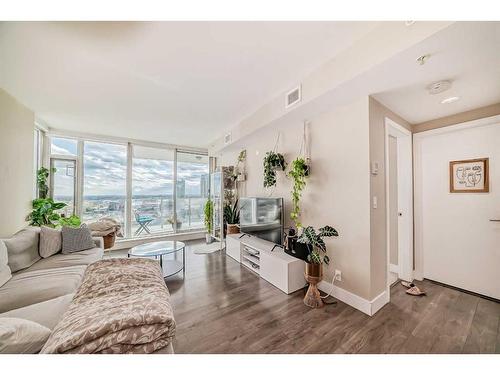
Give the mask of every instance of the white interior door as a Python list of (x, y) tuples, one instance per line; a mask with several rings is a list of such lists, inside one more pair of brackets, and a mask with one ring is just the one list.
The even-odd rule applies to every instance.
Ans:
[(387, 279), (389, 285), (398, 279), (413, 281), (413, 185), (412, 162), (412, 136), (410, 131), (386, 118), (386, 164), (387, 168), (386, 179), (387, 245), (388, 272)]
[[(416, 162), (415, 169), (416, 247), (418, 259), (417, 265), (423, 277), (499, 299), (500, 299), (500, 222), (492, 220), (500, 219), (500, 116), (497, 117), (419, 134), (415, 138), (415, 152)], [(483, 158), (489, 158), (489, 192), (481, 193), (450, 193), (449, 161)]]

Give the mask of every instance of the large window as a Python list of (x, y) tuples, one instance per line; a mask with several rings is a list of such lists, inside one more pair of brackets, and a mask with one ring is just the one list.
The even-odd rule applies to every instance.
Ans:
[(209, 195), (209, 181), (208, 156), (182, 152), (177, 152), (177, 179), (176, 200), (177, 222), (184, 229), (196, 229), (204, 227), (204, 207)]
[(87, 222), (104, 217), (110, 217), (116, 219), (124, 227), (125, 223), (126, 201), (127, 148), (125, 145), (120, 145), (103, 143), (84, 141), (83, 164), (83, 186), (82, 219)]
[(174, 181), (173, 171), (174, 165), (174, 152), (170, 150), (161, 149), (138, 146), (133, 146), (132, 183), (132, 213), (131, 234), (135, 237), (167, 232), (172, 232), (177, 229), (175, 224), (173, 191)]
[(125, 236), (131, 238), (150, 236), (202, 229), (204, 225), (204, 208), (209, 192), (208, 155), (192, 153), (166, 148), (148, 147), (141, 145), (122, 143), (108, 143), (59, 137), (51, 137), (50, 150), (50, 164), (58, 170), (52, 176), (52, 191), (55, 199), (68, 203), (66, 215), (74, 213), (80, 216), (85, 223), (104, 217), (112, 217), (120, 222)]

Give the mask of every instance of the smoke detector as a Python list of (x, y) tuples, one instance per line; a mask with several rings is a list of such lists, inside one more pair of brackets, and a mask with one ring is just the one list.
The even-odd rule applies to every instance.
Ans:
[(444, 92), (450, 89), (452, 84), (451, 81), (444, 80), (442, 81), (434, 82), (427, 86), (427, 91), (428, 89), (429, 94), (434, 95)]

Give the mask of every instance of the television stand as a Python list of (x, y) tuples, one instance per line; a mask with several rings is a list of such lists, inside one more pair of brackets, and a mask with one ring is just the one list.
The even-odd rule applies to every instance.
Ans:
[(235, 260), (254, 273), (286, 293), (289, 294), (303, 288), (306, 284), (304, 273), (305, 266), (303, 261), (285, 253), (283, 247), (277, 244), (247, 235), (235, 234), (237, 235), (228, 235), (226, 239), (226, 255)]

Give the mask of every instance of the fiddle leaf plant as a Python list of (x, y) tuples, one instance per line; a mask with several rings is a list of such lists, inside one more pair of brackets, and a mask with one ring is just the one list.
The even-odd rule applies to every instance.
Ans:
[(338, 233), (336, 229), (328, 225), (320, 228), (318, 232), (311, 226), (308, 226), (304, 228), (299, 238), (298, 237), (298, 242), (302, 243), (306, 245), (309, 253), (307, 257), (307, 263), (320, 264), (324, 263), (328, 265), (330, 261), (330, 259), (327, 254), (327, 250), (326, 245), (323, 239), (325, 237), (337, 237)]
[(300, 213), (300, 201), (302, 193), (306, 186), (306, 179), (309, 174), (309, 167), (307, 164), (305, 159), (301, 157), (297, 157), (291, 164), (291, 168), (289, 172), (288, 171), (288, 176), (293, 180), (293, 184), (291, 193), (292, 199), (292, 210), (290, 214), (291, 219), (295, 224), (297, 228), (303, 227), (299, 219)]
[(268, 188), (276, 185), (277, 180), (276, 171), (279, 170), (285, 171), (286, 167), (286, 163), (283, 155), (279, 153), (275, 153), (274, 151), (268, 151), (263, 161), (264, 171), (264, 187)]

